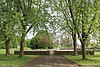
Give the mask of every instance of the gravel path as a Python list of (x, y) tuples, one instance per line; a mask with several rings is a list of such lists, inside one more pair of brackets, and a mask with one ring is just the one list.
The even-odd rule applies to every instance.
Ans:
[(33, 59), (31, 60), (33, 61), (31, 61), (26, 64), (20, 67), (78, 67), (78, 65), (74, 63), (62, 56), (40, 56), (40, 57)]

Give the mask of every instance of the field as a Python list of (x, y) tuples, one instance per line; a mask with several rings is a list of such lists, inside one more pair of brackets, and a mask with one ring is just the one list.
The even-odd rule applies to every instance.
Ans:
[(67, 58), (80, 65), (100, 65), (100, 52), (95, 52), (95, 55), (87, 55), (87, 58), (84, 60), (82, 60), (82, 56), (80, 55), (74, 56), (70, 55), (64, 56)]
[(17, 67), (23, 65), (32, 59), (38, 56), (36, 55), (26, 55), (21, 58), (18, 57), (18, 55), (15, 55), (13, 54), (14, 50), (17, 50), (15, 49), (11, 49), (11, 55), (7, 56), (5, 56), (5, 50), (4, 49), (0, 49), (0, 67), (3, 66), (16, 66)]

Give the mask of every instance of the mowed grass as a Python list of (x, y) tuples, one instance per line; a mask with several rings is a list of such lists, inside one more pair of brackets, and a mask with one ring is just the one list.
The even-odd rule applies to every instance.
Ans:
[(17, 49), (11, 49), (11, 55), (7, 56), (5, 56), (5, 50), (3, 49), (4, 50), (0, 49), (0, 67), (3, 66), (16, 66), (17, 67), (25, 64), (30, 61), (32, 61), (30, 60), (39, 56), (35, 55), (25, 55), (21, 58), (20, 59), (18, 55), (17, 55), (12, 54), (15, 52), (13, 51)]
[(71, 55), (65, 56), (67, 58), (80, 65), (100, 65), (100, 52), (95, 52), (95, 55), (87, 55), (86, 59), (84, 60), (82, 59), (82, 55), (79, 55), (75, 56)]

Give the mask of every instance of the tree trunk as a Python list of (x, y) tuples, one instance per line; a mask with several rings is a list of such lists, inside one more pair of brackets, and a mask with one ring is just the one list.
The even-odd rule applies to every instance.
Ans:
[(85, 45), (85, 41), (84, 41), (80, 44), (82, 44), (82, 59), (86, 59), (86, 54)]
[(20, 58), (23, 57), (24, 53), (24, 49), (25, 37), (26, 36), (22, 35), (20, 43), (20, 51), (19, 56)]
[(73, 34), (73, 41), (74, 51), (74, 55), (77, 55), (77, 47), (76, 38), (76, 34)]
[(10, 53), (10, 38), (6, 39), (8, 40), (5, 40), (6, 51), (6, 55), (7, 57)]

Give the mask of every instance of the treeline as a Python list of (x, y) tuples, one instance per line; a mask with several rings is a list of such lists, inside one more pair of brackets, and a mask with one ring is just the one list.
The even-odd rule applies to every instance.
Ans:
[[(0, 1), (0, 44), (6, 48), (6, 55), (9, 55), (10, 53), (10, 47), (17, 47), (12, 45), (15, 43), (20, 46), (20, 52), (19, 57), (22, 57), (24, 54), (25, 38), (27, 34), (28, 34), (31, 29), (33, 29), (33, 35), (36, 31), (37, 32), (40, 30), (44, 30), (44, 29), (48, 31), (50, 35), (52, 35), (54, 40), (53, 41), (58, 38), (54, 37), (57, 35), (59, 36), (61, 35), (56, 33), (62, 33), (62, 36), (64, 33), (66, 37), (66, 34), (70, 35), (73, 41), (74, 51), (74, 55), (77, 55), (77, 38), (79, 39), (81, 43), (82, 53), (82, 58), (85, 59), (86, 57), (86, 50), (85, 52), (86, 44), (87, 40), (88, 40), (93, 43), (95, 42), (99, 44), (100, 44), (100, 11), (99, 7), (100, 5), (100, 1), (98, 0), (61, 0), (4, 0)], [(50, 41), (49, 36), (43, 36), (45, 37), (40, 36), (36, 36), (33, 40), (39, 41), (38, 46), (42, 43), (46, 44), (46, 42), (45, 42), (47, 39), (48, 43)], [(52, 39), (50, 43), (51, 45), (52, 41)], [(33, 48), (36, 46), (32, 47)], [(45, 40), (43, 41), (41, 40)], [(1, 48), (3, 48), (2, 46)], [(16, 39), (17, 38), (19, 39)]]

